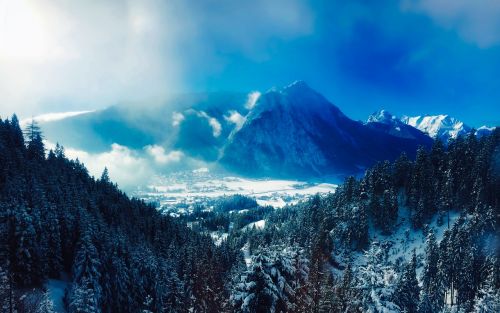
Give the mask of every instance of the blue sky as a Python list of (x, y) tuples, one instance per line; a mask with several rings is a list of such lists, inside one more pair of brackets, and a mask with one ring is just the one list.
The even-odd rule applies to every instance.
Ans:
[(0, 65), (0, 81), (0, 114), (8, 114), (15, 110), (26, 115), (59, 111), (94, 109), (122, 102), (160, 102), (171, 93), (209, 91), (264, 91), (273, 86), (282, 86), (300, 78), (337, 105), (350, 117), (363, 120), (373, 111), (384, 108), (398, 115), (450, 114), (474, 126), (500, 124), (500, 2), (495, 0), (462, 0), (336, 1), (266, 0), (242, 1), (221, 0), (191, 1), (86, 1), (42, 0), (36, 1), (20, 0), (15, 4), (4, 2), (0, 7), (0, 16), (4, 22), (0, 36)]

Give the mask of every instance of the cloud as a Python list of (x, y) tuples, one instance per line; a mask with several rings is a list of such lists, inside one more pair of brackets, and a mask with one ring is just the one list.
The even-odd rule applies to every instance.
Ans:
[(269, 42), (277, 40), (289, 40), (310, 34), (314, 25), (314, 16), (306, 0), (251, 1), (211, 0), (204, 1), (188, 0), (173, 0), (167, 1), (149, 0), (72, 1), (58, 0), (19, 0), (1, 2), (2, 26), (0, 30), (0, 72), (10, 74), (0, 76), (0, 115), (9, 115), (16, 111), (22, 118), (49, 112), (96, 109), (123, 102), (160, 102), (173, 93), (193, 90), (193, 79), (210, 77), (228, 65), (228, 52), (252, 58), (267, 57)]
[(150, 145), (145, 147), (146, 152), (154, 159), (156, 163), (164, 165), (167, 164), (174, 162), (179, 162), (184, 155), (181, 151), (172, 151), (168, 153), (167, 154), (165, 150), (163, 147), (156, 145)]
[(179, 126), (181, 122), (185, 119), (185, 116), (181, 113), (177, 112), (173, 112), (172, 115), (172, 126), (177, 127), (175, 126)]
[(267, 57), (268, 49), (263, 49), (272, 39), (291, 39), (311, 34), (314, 29), (315, 16), (309, 2), (304, 0), (243, 0), (239, 1), (229, 0), (209, 0), (207, 1), (190, 1), (190, 8), (200, 35), (199, 39), (208, 38), (211, 42), (212, 47), (223, 51), (239, 51), (252, 58), (260, 59)]
[[(147, 184), (155, 174), (167, 173), (172, 171), (207, 166), (205, 163), (185, 156), (183, 152), (178, 150), (171, 151), (167, 153), (163, 147), (156, 145), (145, 146), (143, 149), (136, 150), (114, 143), (113, 143), (106, 152), (98, 153), (90, 153), (83, 150), (65, 147), (65, 156), (73, 160), (77, 159), (85, 165), (91, 175), (99, 179), (105, 167), (108, 168), (110, 177), (112, 181), (117, 183), (120, 187), (126, 190), (131, 190), (139, 186)], [(56, 144), (48, 141), (44, 141), (47, 150), (54, 149)]]
[[(180, 126), (182, 122), (186, 121), (186, 113), (189, 118), (198, 120), (198, 122), (207, 123), (212, 130), (212, 135), (216, 138), (220, 136), (222, 131), (222, 126), (216, 118), (212, 117), (203, 111), (199, 111), (192, 109), (188, 109), (185, 114), (174, 112), (172, 118), (173, 119), (172, 126)], [(196, 131), (197, 130), (191, 130)]]
[(66, 156), (70, 159), (77, 159), (85, 165), (91, 175), (99, 178), (106, 166), (108, 168), (110, 177), (113, 181), (118, 183), (123, 188), (128, 189), (142, 184), (148, 181), (156, 171), (151, 165), (149, 160), (145, 158), (138, 152), (115, 143), (110, 146), (111, 150), (103, 153), (89, 153), (85, 151), (69, 148), (65, 149)]
[(476, 43), (479, 47), (489, 47), (500, 43), (500, 6), (500, 1), (496, 0), (477, 0), (473, 1), (467, 0), (406, 0), (402, 2), (402, 9), (423, 13), (429, 16), (440, 25), (450, 29), (456, 30), (462, 37), (468, 41)]
[(242, 127), (246, 120), (247, 119), (238, 112), (234, 110), (230, 110), (228, 113), (230, 114), (225, 116), (224, 115), (224, 119), (229, 122), (235, 124), (235, 130), (239, 130)]
[[(166, 97), (167, 87), (181, 89), (182, 73), (175, 44), (186, 30), (181, 18), (177, 17), (170, 3), (151, 0), (138, 1), (76, 2), (39, 0), (35, 1), (19, 0), (22, 5), (14, 5), (12, 0), (3, 4), (7, 26), (2, 28), (8, 36), (1, 36), (4, 48), (0, 50), (0, 70), (11, 74), (0, 78), (0, 99), (3, 104), (2, 111), (19, 111), (26, 115), (50, 111), (59, 111), (68, 106), (76, 108), (96, 108), (124, 101), (139, 100)], [(37, 53), (24, 53), (32, 48)]]
[(216, 118), (210, 117), (207, 114), (206, 116), (207, 118), (210, 126), (212, 127), (212, 133), (214, 137), (219, 137), (221, 133), (222, 129), (222, 127), (220, 123)]
[(38, 122), (43, 123), (56, 121), (71, 117), (74, 117), (80, 115), (95, 112), (92, 110), (88, 110), (86, 111), (62, 112), (58, 113), (49, 113), (36, 116), (32, 118), (23, 119), (20, 123), (23, 127), (32, 121), (32, 119)]
[(250, 93), (249, 92), (247, 99), (247, 101), (245, 105), (245, 108), (249, 109), (249, 110), (253, 108), (255, 105), (257, 101), (261, 94), (259, 91), (254, 91)]

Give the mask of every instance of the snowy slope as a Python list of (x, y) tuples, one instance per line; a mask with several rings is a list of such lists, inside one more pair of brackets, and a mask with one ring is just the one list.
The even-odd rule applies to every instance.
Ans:
[[(423, 260), (425, 256), (426, 236), (423, 230), (415, 230), (411, 223), (410, 214), (410, 210), (405, 207), (399, 207), (398, 221), (393, 232), (389, 235), (384, 235), (381, 231), (370, 225), (369, 231), (370, 243), (378, 243), (388, 247), (388, 261), (393, 265), (398, 266), (411, 259), (411, 256), (414, 250), (417, 257), (417, 277), (421, 278), (421, 273), (423, 269)], [(438, 223), (438, 214), (435, 215), (428, 225), (428, 229), (433, 230), (438, 244), (442, 240), (445, 230), (448, 229), (448, 217), (444, 217), (442, 223)], [(355, 268), (366, 264), (366, 260), (364, 250), (351, 255), (353, 262)], [(450, 211), (449, 220), (450, 229), (460, 215), (457, 211)], [(347, 261), (347, 256), (343, 255), (336, 255), (334, 250), (334, 259), (341, 264), (345, 266)], [(333, 273), (340, 275), (343, 273), (337, 269), (332, 268)]]

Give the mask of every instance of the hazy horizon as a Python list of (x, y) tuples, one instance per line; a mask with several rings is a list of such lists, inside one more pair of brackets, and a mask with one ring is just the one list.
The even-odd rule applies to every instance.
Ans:
[(500, 36), (495, 30), (499, 27), (500, 5), (494, 1), (405, 0), (370, 3), (363, 1), (260, 1), (143, 1), (121, 0), (104, 2), (30, 1), (4, 1), (0, 6), (0, 69), (5, 74), (0, 79), (0, 115), (5, 116), (15, 112), (23, 118), (47, 113), (92, 110), (125, 103), (138, 103), (142, 106), (162, 102), (172, 94), (227, 91), (248, 92), (282, 86), (296, 80), (303, 80), (356, 120), (363, 120), (374, 111), (384, 108), (397, 115), (449, 114), (475, 127), (483, 125), (498, 125), (500, 86), (499, 70)]

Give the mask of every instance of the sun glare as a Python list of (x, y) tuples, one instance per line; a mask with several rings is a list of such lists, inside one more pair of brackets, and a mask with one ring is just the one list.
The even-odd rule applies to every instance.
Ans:
[(43, 17), (39, 11), (35, 9), (32, 5), (23, 0), (10, 1), (8, 0), (0, 4), (0, 59), (12, 59), (37, 61), (42, 60), (47, 57), (50, 53), (49, 35), (45, 28)]

